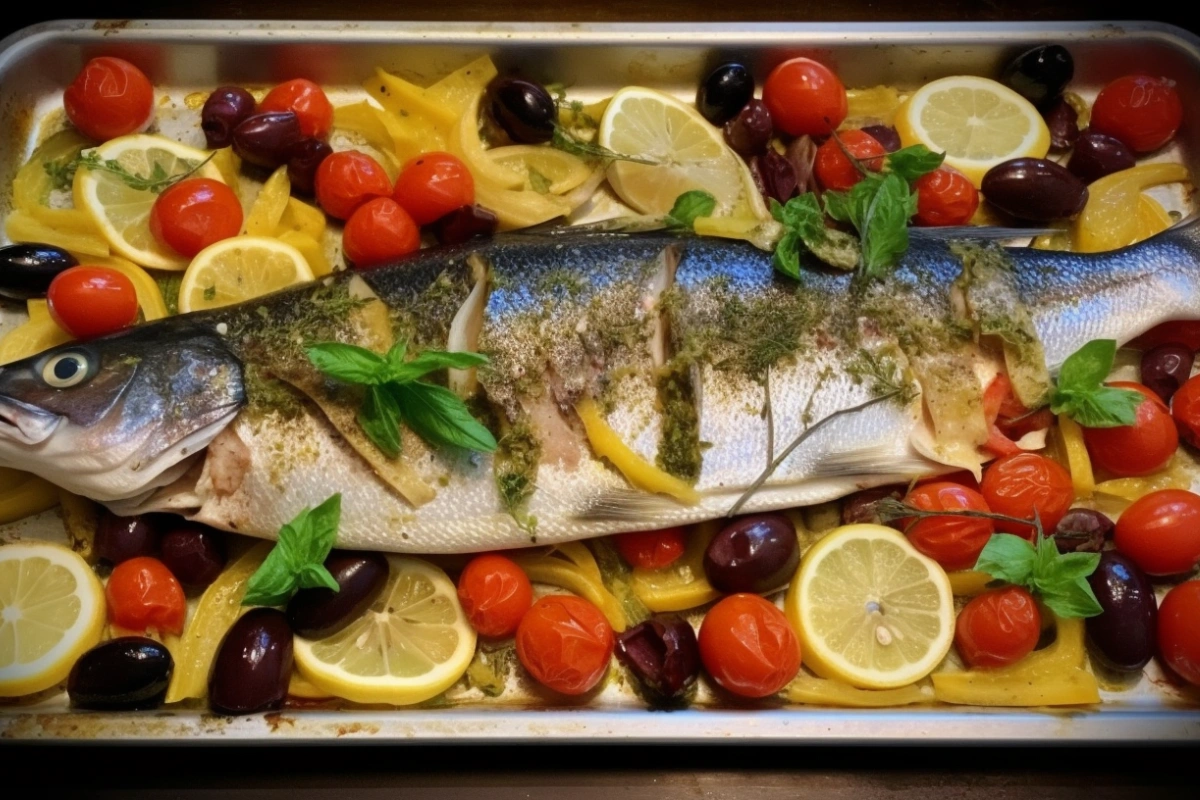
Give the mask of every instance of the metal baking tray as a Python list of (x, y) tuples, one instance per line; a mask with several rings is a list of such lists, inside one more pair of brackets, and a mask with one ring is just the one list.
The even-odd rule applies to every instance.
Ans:
[[(363, 97), (360, 83), (377, 65), (426, 84), (486, 52), (502, 71), (517, 70), (532, 78), (565, 84), (573, 98), (596, 100), (628, 84), (648, 85), (690, 99), (705, 72), (724, 58), (737, 57), (752, 66), (760, 80), (772, 66), (791, 56), (812, 55), (834, 68), (849, 88), (886, 84), (909, 90), (931, 79), (956, 73), (995, 75), (1007, 58), (1025, 47), (1056, 41), (1069, 47), (1077, 65), (1072, 88), (1089, 98), (1107, 81), (1133, 70), (1172, 77), (1185, 101), (1185, 119), (1179, 140), (1162, 157), (1200, 168), (1200, 38), (1173, 26), (1140, 22), (1086, 23), (677, 24), (341, 23), (259, 21), (64, 21), (29, 27), (0, 42), (0, 216), (11, 210), (11, 180), (45, 130), (61, 123), (61, 93), (86, 59), (100, 54), (129, 57), (147, 70), (161, 97), (157, 119), (163, 131), (191, 130), (192, 144), (202, 144), (190, 95), (227, 82), (259, 87), (302, 75), (327, 86), (336, 104)], [(707, 692), (692, 710), (653, 714), (617, 680), (579, 704), (524, 691), (517, 702), (502, 703), (464, 693), (415, 708), (297, 705), (272, 714), (226, 719), (195, 709), (113, 714), (71, 712), (62, 691), (0, 704), (0, 740), (247, 743), (262, 742), (727, 742), (914, 744), (1200, 742), (1200, 695), (1180, 689), (1152, 662), (1136, 685), (1104, 692), (1101, 707), (1063, 710), (995, 709), (943, 706), (866, 710), (776, 705), (718, 706)], [(61, 526), (54, 511), (0, 530), (0, 539), (53, 535)], [(0, 307), (0, 323), (13, 324), (15, 309)]]

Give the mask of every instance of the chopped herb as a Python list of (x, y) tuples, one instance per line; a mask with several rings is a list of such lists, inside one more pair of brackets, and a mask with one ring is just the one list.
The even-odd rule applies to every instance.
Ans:
[(554, 133), (550, 143), (555, 148), (584, 159), (596, 159), (607, 162), (618, 161), (624, 161), (652, 166), (659, 165), (659, 161), (618, 153), (595, 143), (583, 141), (559, 125), (555, 125)]
[(540, 194), (547, 194), (550, 192), (551, 182), (547, 177), (532, 167), (528, 167), (528, 176), (531, 187), (534, 191)]
[(43, 167), (46, 173), (50, 178), (54, 189), (61, 191), (67, 191), (72, 188), (79, 161), (78, 157), (75, 158), (44, 162)]
[(522, 528), (532, 535), (536, 532), (536, 518), (528, 514), (527, 502), (534, 492), (541, 455), (541, 445), (528, 421), (523, 419), (510, 427), (499, 439), (493, 466), (497, 489), (505, 509)]
[(179, 160), (189, 168), (184, 172), (172, 175), (167, 173), (161, 163), (155, 162), (149, 176), (143, 176), (131, 172), (118, 161), (114, 159), (102, 160), (94, 149), (84, 152), (69, 165), (61, 167), (64, 173), (69, 167), (72, 175), (78, 167), (109, 172), (119, 178), (127, 185), (136, 190), (160, 193), (170, 186), (191, 176), (216, 156), (215, 152), (199, 162), (187, 159)]

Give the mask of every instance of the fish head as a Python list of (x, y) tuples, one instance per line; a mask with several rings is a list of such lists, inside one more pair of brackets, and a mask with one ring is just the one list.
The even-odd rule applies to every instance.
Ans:
[(134, 499), (180, 477), (192, 460), (229, 423), (245, 403), (242, 365), (213, 328), (187, 325), (172, 320), (85, 342), (67, 344), (0, 367), (0, 465), (32, 472), (72, 492), (103, 502)]

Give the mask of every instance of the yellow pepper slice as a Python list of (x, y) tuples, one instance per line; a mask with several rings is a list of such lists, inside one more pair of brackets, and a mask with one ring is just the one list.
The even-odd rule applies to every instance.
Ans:
[(484, 94), (480, 93), (472, 101), (457, 123), (449, 139), (448, 146), (451, 152), (463, 160), (470, 170), (478, 185), (483, 184), (494, 190), (521, 190), (525, 183), (526, 177), (501, 164), (494, 162), (480, 137), (478, 128), (479, 108)]
[(667, 494), (685, 503), (693, 504), (699, 501), (699, 494), (692, 486), (654, 466), (624, 444), (603, 418), (598, 406), (591, 398), (585, 398), (576, 407), (576, 411), (583, 424), (590, 444), (597, 455), (608, 460), (636, 487), (649, 492)]
[(932, 694), (914, 685), (884, 690), (860, 689), (838, 681), (820, 678), (801, 672), (783, 691), (784, 698), (791, 703), (853, 708), (882, 708), (931, 703), (934, 699)]
[(0, 524), (7, 524), (50, 509), (59, 503), (59, 496), (57, 487), (41, 478), (27, 473), (19, 473), (23, 478), (12, 487), (0, 492)]
[(603, 612), (615, 631), (624, 631), (627, 626), (627, 620), (619, 601), (604, 586), (598, 565), (591, 553), (582, 543), (574, 542), (557, 546), (553, 552), (515, 552), (510, 554), (511, 559), (520, 566), (532, 582), (549, 584), (572, 591), (595, 605)]
[(987, 584), (993, 580), (992, 576), (985, 573), (971, 570), (947, 572), (947, 576), (950, 581), (951, 589), (954, 596), (963, 596), (972, 597), (981, 594), (987, 590)]
[(375, 75), (362, 82), (365, 90), (388, 112), (394, 117), (397, 130), (403, 132), (403, 137), (418, 145), (421, 151), (443, 150), (449, 133), (458, 121), (459, 114), (441, 107), (426, 95), (426, 91), (377, 67)]
[(322, 244), (308, 236), (294, 231), (286, 231), (276, 236), (279, 240), (296, 248), (304, 257), (315, 277), (319, 278), (331, 274), (333, 268), (326, 255)]
[(1100, 178), (1089, 185), (1089, 195), (1086, 206), (1074, 223), (1072, 232), (1075, 248), (1078, 252), (1088, 253), (1119, 249), (1137, 241), (1142, 221), (1138, 206), (1140, 193), (1151, 186), (1191, 180), (1188, 168), (1180, 164), (1157, 163), (1141, 165)]
[(703, 558), (709, 544), (721, 527), (720, 521), (709, 521), (696, 526), (689, 532), (685, 552), (675, 563), (660, 569), (634, 568), (631, 575), (631, 587), (635, 596), (652, 612), (676, 612), (691, 609), (718, 599), (722, 594), (708, 582), (703, 569)]
[(513, 145), (486, 150), (487, 157), (494, 162), (512, 171), (524, 180), (523, 189), (538, 191), (532, 184), (532, 176), (535, 172), (548, 182), (541, 192), (559, 196), (581, 185), (591, 176), (593, 170), (591, 165), (578, 157), (550, 147), (527, 145)]
[(1057, 638), (1051, 645), (1008, 667), (936, 673), (932, 676), (935, 698), (941, 702), (983, 706), (1046, 706), (1091, 704), (1100, 702), (1099, 688), (1095, 678), (1085, 667), (1084, 620), (1056, 618)]
[(1095, 488), (1095, 481), (1090, 459), (1083, 437), (1081, 426), (1065, 414), (1058, 415), (1059, 433), (1076, 497), (1080, 499), (1090, 498)]
[(64, 223), (46, 223), (40, 218), (50, 214), (64, 213), (64, 219), (74, 220), (79, 212), (72, 210), (55, 211), (47, 208), (45, 213), (39, 212), (39, 216), (34, 216), (30, 212), (15, 210), (8, 215), (5, 224), (5, 233), (12, 242), (32, 242), (49, 244), (89, 256), (108, 256), (111, 251), (107, 240), (96, 230), (84, 230), (72, 229), (72, 224)]
[(489, 56), (484, 55), (449, 74), (425, 90), (425, 95), (429, 100), (457, 117), (466, 111), (475, 97), (485, 90), (490, 81), (499, 73)]
[(841, 128), (859, 127), (874, 122), (885, 125), (891, 125), (901, 104), (899, 92), (894, 88), (887, 85), (863, 89), (851, 89), (846, 91), (847, 113)]
[(277, 236), (289, 231), (299, 233), (319, 242), (324, 235), (327, 227), (327, 219), (324, 212), (294, 197), (290, 197), (275, 232)]
[(290, 196), (290, 181), (287, 174), (287, 166), (281, 166), (274, 171), (263, 185), (246, 218), (243, 228), (243, 233), (252, 236), (273, 236), (287, 207)]
[(211, 163), (219, 172), (222, 180), (234, 193), (241, 200), (241, 194), (240, 180), (241, 158), (233, 150), (231, 146), (217, 150), (212, 156)]

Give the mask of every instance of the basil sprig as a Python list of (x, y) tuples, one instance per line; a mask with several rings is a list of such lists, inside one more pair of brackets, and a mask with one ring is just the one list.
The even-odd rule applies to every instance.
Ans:
[(493, 452), (497, 443), (490, 431), (475, 419), (459, 397), (446, 388), (419, 380), (426, 375), (440, 369), (466, 369), (487, 364), (487, 357), (476, 353), (427, 350), (408, 361), (406, 344), (400, 341), (383, 356), (361, 347), (333, 342), (315, 344), (305, 349), (310, 361), (324, 374), (343, 382), (368, 387), (357, 417), (364, 432), (381, 451), (393, 458), (400, 454), (402, 447), (399, 427), (402, 423), (427, 442), (436, 446), (452, 446), (474, 451)]
[(1103, 610), (1086, 579), (1096, 570), (1100, 560), (1099, 553), (1060, 553), (1053, 539), (1045, 537), (1038, 533), (1036, 545), (1021, 537), (1006, 533), (993, 534), (980, 554), (974, 569), (992, 576), (996, 580), (1027, 588), (1036, 595), (1058, 616), (1064, 618), (1084, 618), (1098, 616)]
[(340, 586), (323, 564), (335, 542), (340, 520), (341, 494), (334, 494), (315, 508), (307, 508), (281, 528), (277, 542), (263, 562), (250, 578), (241, 604), (251, 606), (283, 606), (298, 589), (324, 587), (338, 593)]
[(711, 194), (702, 190), (690, 190), (679, 195), (664, 220), (668, 228), (693, 230), (696, 218), (711, 216), (716, 206), (716, 198)]
[(1056, 388), (1051, 395), (1050, 404), (1053, 413), (1067, 415), (1084, 427), (1101, 428), (1134, 425), (1137, 409), (1145, 398), (1138, 391), (1104, 386), (1103, 382), (1112, 370), (1116, 349), (1115, 340), (1101, 339), (1089, 342), (1065, 360), (1059, 374)]

